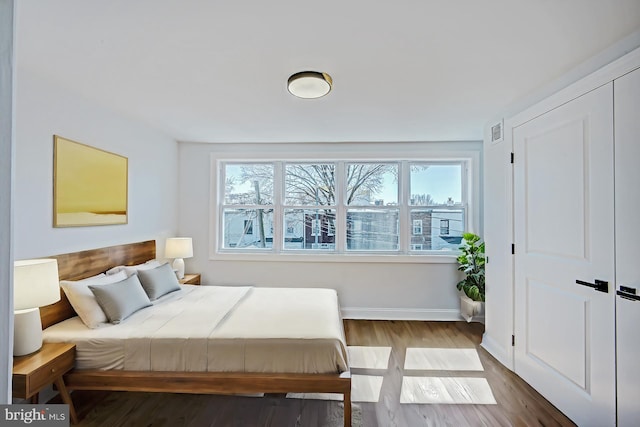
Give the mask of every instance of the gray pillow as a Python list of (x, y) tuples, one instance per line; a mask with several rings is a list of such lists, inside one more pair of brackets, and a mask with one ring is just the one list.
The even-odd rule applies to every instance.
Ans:
[(176, 275), (168, 262), (158, 267), (152, 269), (138, 270), (137, 273), (143, 288), (151, 301), (155, 300), (168, 293), (180, 290), (180, 286)]
[(89, 285), (98, 303), (103, 310), (110, 322), (115, 324), (119, 323), (137, 311), (148, 306), (152, 305), (137, 276), (134, 275), (126, 279), (116, 283), (100, 285)]

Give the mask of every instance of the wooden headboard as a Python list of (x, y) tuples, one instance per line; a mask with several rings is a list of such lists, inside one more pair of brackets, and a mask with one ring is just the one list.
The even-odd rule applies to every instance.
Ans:
[[(58, 259), (59, 280), (78, 280), (102, 273), (113, 267), (120, 265), (133, 265), (143, 263), (156, 257), (156, 243), (154, 239), (149, 241), (139, 242), (108, 247), (52, 256), (48, 257)], [(61, 299), (56, 303), (40, 308), (42, 327), (45, 328), (77, 315), (61, 288)]]

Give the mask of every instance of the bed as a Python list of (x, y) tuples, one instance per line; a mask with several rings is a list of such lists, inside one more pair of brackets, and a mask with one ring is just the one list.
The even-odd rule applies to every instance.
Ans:
[[(151, 306), (136, 312), (120, 324), (93, 329), (87, 328), (79, 319), (63, 291), (59, 302), (41, 309), (45, 340), (49, 342), (74, 342), (77, 347), (76, 368), (64, 376), (68, 390), (104, 390), (191, 393), (340, 393), (344, 400), (344, 426), (351, 426), (351, 378), (348, 365), (345, 340), (335, 291), (327, 289), (290, 289), (242, 287), (195, 286), (184, 285), (179, 290), (157, 299)], [(155, 258), (155, 240), (55, 256), (61, 280), (77, 280), (103, 273), (114, 266), (140, 264)]]

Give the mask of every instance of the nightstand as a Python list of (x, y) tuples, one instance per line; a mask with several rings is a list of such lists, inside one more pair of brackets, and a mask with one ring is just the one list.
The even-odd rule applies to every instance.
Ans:
[(72, 400), (63, 381), (63, 375), (74, 367), (75, 361), (75, 344), (61, 343), (44, 343), (41, 349), (34, 353), (27, 355), (14, 357), (13, 362), (12, 390), (14, 397), (28, 399), (34, 404), (38, 404), (38, 392), (49, 384), (55, 384), (64, 403), (69, 405), (69, 412), (72, 424), (78, 422)]
[(199, 274), (185, 274), (184, 278), (178, 281), (181, 284), (200, 285), (201, 279), (201, 275)]

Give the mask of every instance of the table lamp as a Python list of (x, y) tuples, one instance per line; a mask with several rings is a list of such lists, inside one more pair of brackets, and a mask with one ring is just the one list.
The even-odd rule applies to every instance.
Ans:
[(32, 353), (40, 349), (42, 345), (42, 327), (39, 308), (60, 301), (60, 292), (57, 259), (33, 259), (14, 261), (14, 356), (20, 356)]
[(178, 237), (180, 238), (169, 238), (166, 240), (165, 253), (165, 258), (174, 258), (173, 269), (177, 270), (176, 274), (179, 279), (183, 279), (184, 275), (185, 267), (183, 258), (189, 258), (193, 256), (192, 238)]

